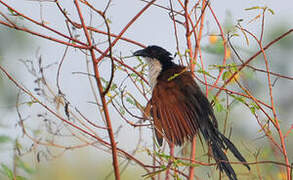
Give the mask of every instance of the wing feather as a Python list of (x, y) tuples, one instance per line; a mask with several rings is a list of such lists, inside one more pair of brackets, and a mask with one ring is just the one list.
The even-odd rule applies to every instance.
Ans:
[(162, 126), (161, 121), (158, 116), (157, 108), (152, 108), (153, 114), (154, 125), (154, 129), (156, 137), (157, 140), (160, 146), (162, 145), (163, 139), (163, 130)]
[[(195, 99), (188, 96), (192, 96), (194, 94), (183, 94), (192, 91), (182, 91), (182, 87), (178, 86), (178, 80), (181, 78), (174, 78), (176, 79), (171, 81), (167, 80), (162, 80), (158, 79), (156, 86), (153, 91), (152, 102), (152, 108), (157, 109), (158, 113), (160, 117), (159, 119), (161, 122), (161, 126), (168, 141), (175, 143), (177, 145), (181, 145), (185, 139), (190, 139), (197, 133), (198, 121), (198, 115), (197, 110), (199, 109), (194, 107), (190, 100), (185, 98), (186, 96), (192, 99)], [(200, 107), (198, 102), (196, 106)], [(180, 80), (179, 84), (183, 84)], [(192, 83), (191, 81), (186, 83)], [(184, 85), (185, 86), (188, 88), (188, 86)]]
[(183, 140), (183, 139), (186, 135), (186, 133), (184, 129), (178, 120), (178, 118), (179, 120), (178, 115), (181, 113), (175, 114), (173, 110), (172, 112), (170, 108), (167, 109), (169, 116), (169, 120), (171, 120), (173, 125), (174, 125), (174, 128), (176, 128), (177, 134), (175, 134), (176, 144), (181, 144)]
[(173, 113), (175, 113), (177, 121), (178, 126), (180, 126), (181, 131), (183, 131), (184, 132), (182, 136), (180, 138), (180, 143), (181, 145), (184, 141), (184, 138), (187, 137), (189, 137), (192, 132), (190, 128), (191, 127), (190, 124), (189, 119), (187, 119), (187, 118), (183, 109), (185, 109), (179, 106), (176, 106)]
[(164, 134), (167, 138), (167, 139), (171, 140), (172, 138), (171, 134), (172, 132), (170, 129), (169, 125), (166, 119), (164, 112), (163, 112), (161, 107), (160, 109), (158, 105), (157, 108), (158, 106), (158, 113), (160, 117), (160, 119), (162, 123), (163, 132)]

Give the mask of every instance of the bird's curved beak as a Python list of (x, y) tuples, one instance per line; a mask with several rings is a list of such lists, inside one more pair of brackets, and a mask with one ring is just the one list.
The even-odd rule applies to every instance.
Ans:
[(146, 57), (147, 56), (147, 52), (146, 54), (145, 49), (140, 49), (142, 50), (138, 50), (133, 53), (134, 56), (139, 56)]

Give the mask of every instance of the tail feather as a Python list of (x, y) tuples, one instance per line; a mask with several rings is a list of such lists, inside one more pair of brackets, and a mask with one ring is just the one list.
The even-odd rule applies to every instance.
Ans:
[(220, 171), (224, 171), (227, 176), (228, 176), (230, 180), (237, 180), (237, 177), (231, 165), (228, 161), (229, 161), (226, 155), (223, 151), (223, 149), (229, 149), (233, 154), (239, 161), (243, 162), (243, 165), (247, 167), (250, 171), (250, 168), (247, 163), (245, 159), (240, 153), (233, 143), (216, 129), (213, 125), (209, 124), (208, 126), (203, 126), (206, 128), (202, 128), (202, 133), (205, 139), (207, 140), (211, 147), (213, 154), (215, 160), (218, 164)]
[(218, 132), (221, 137), (225, 143), (227, 147), (239, 161), (243, 162), (243, 165), (247, 167), (248, 170), (250, 170), (250, 167), (248, 165), (246, 160), (245, 159), (238, 150), (232, 142), (222, 134), (219, 132)]
[(220, 147), (215, 143), (211, 143), (212, 153), (213, 151), (214, 158), (218, 164), (220, 169), (220, 171), (224, 171), (229, 178), (231, 180), (237, 180), (237, 177), (233, 169), (228, 161), (228, 159), (227, 157)]

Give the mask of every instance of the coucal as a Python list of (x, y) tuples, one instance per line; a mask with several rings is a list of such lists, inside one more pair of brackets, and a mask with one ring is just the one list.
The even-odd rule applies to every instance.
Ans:
[(219, 132), (216, 119), (211, 106), (208, 100), (199, 87), (192, 76), (192, 74), (186, 67), (175, 64), (172, 60), (171, 53), (158, 46), (148, 46), (147, 48), (137, 51), (132, 55), (143, 57), (149, 65), (149, 82), (152, 89), (152, 96), (148, 104), (150, 113), (153, 119), (153, 121), (156, 138), (159, 144), (162, 145), (163, 137), (165, 137), (169, 144), (181, 145), (187, 140), (191, 140), (196, 134), (200, 132), (212, 150), (213, 156), (218, 165), (220, 171), (224, 171), (230, 180), (237, 180), (237, 176), (232, 168), (226, 155), (223, 151), (223, 149), (229, 149), (239, 161), (240, 161), (250, 170), (245, 159), (240, 153), (233, 143), (221, 133)]

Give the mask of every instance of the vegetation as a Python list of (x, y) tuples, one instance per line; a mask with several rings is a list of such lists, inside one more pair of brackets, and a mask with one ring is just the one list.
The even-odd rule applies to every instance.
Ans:
[[(248, 161), (252, 171), (248, 171), (236, 161), (232, 163), (239, 179), (292, 179), (293, 145), (292, 100), (292, 64), (291, 60), (293, 44), (292, 34), (293, 29), (277, 23), (274, 28), (266, 28), (270, 18), (275, 15), (274, 8), (261, 5), (241, 8), (249, 16), (238, 20), (228, 13), (224, 20), (218, 16), (212, 1), (204, 0), (180, 0), (161, 2), (140, 0), (141, 7), (131, 8), (120, 2), (111, 0), (98, 2), (85, 0), (64, 1), (50, 0), (38, 0), (24, 2), (25, 6), (18, 6), (16, 2), (0, 0), (0, 36), (7, 37), (5, 42), (1, 41), (1, 66), (1, 95), (3, 99), (1, 113), (9, 115), (1, 117), (0, 150), (1, 154), (0, 161), (0, 177), (13, 180), (32, 179), (190, 179), (227, 179), (224, 174), (220, 174), (216, 164), (210, 157), (209, 150), (197, 136), (193, 141), (175, 149), (175, 155), (171, 156), (166, 142), (160, 148), (152, 136), (152, 121), (144, 119), (143, 112), (150, 97), (151, 90), (147, 81), (147, 66), (143, 60), (131, 56), (131, 52), (146, 46), (139, 37), (152, 37), (156, 34), (145, 34), (138, 31), (160, 23), (167, 23), (169, 28), (161, 29), (172, 36), (171, 41), (162, 38), (161, 42), (167, 41), (176, 51), (175, 59), (177, 63), (184, 64), (193, 72), (196, 79), (213, 104), (219, 124), (220, 131), (232, 140)], [(7, 59), (5, 47), (14, 40), (19, 44), (32, 44), (25, 38), (46, 41), (46, 47), (30, 49), (30, 58), (14, 59)], [(150, 13), (157, 13), (163, 15), (152, 21), (153, 25), (143, 21), (143, 17), (151, 16)], [(15, 54), (20, 51), (15, 44), (9, 50)], [(19, 67), (9, 67), (10, 62), (19, 62)], [(30, 12), (38, 6), (38, 13)], [(4, 36), (4, 27), (10, 34)], [(135, 36), (130, 32), (136, 28)], [(120, 8), (120, 13), (114, 12)]]

